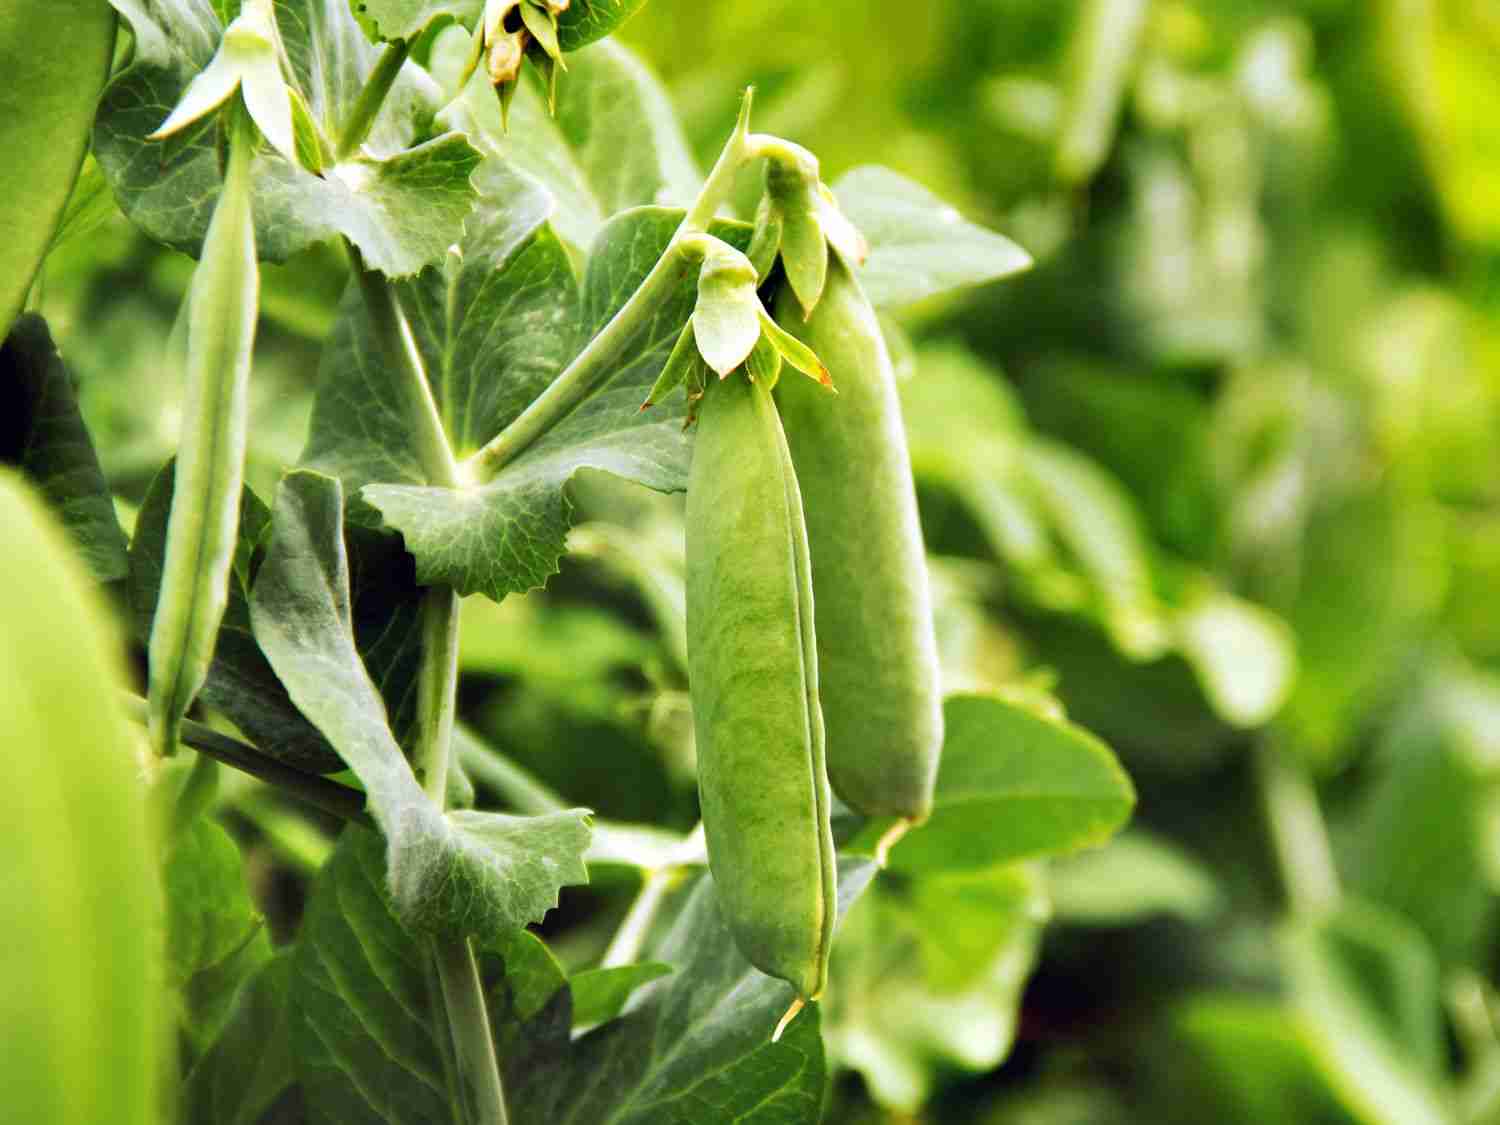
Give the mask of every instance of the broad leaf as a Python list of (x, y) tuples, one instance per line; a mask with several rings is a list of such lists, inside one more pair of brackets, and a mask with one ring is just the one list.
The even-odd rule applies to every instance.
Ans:
[[(483, 593), (494, 599), (542, 585), (558, 567), (570, 518), (565, 486), (581, 468), (602, 470), (664, 492), (685, 488), (690, 445), (672, 406), (642, 413), (639, 407), (692, 307), (693, 282), (685, 269), (681, 289), (661, 304), (595, 392), (486, 484), (457, 490), (426, 486), (400, 419), (397, 384), (382, 355), (368, 346), (362, 307), (352, 303), (327, 355), (306, 461), (339, 475), (401, 535), (416, 560), (418, 582), (449, 584), (464, 594)], [(504, 169), (495, 169), (458, 269), (428, 271), (400, 291), (451, 443), (461, 455), (494, 436), (548, 385), (580, 345), (628, 299), (665, 248), (682, 214), (654, 207), (626, 212), (606, 226), (589, 261), (581, 308), (566, 254), (544, 221), (545, 202), (536, 190), (525, 191)], [(720, 225), (715, 233), (743, 240), (745, 229)]]
[(864, 290), (876, 307), (895, 308), (953, 289), (1000, 279), (1031, 267), (1031, 257), (1011, 240), (965, 220), (957, 211), (914, 182), (877, 165), (853, 169), (838, 180), (834, 189), (841, 208), (869, 243), (870, 253), (858, 275)]
[[(518, 173), (541, 187), (552, 200), (551, 219), (559, 236), (579, 251), (589, 248), (610, 216), (637, 205), (689, 205), (698, 190), (700, 177), (672, 107), (659, 82), (635, 55), (614, 43), (603, 43), (568, 58), (568, 71), (560, 77), (556, 114), (550, 114), (540, 82), (524, 80), (509, 110), (509, 130), (503, 126), (493, 89), (479, 75), (450, 110), (452, 123)], [(562, 16), (563, 20), (581, 7), (576, 3)]]
[(190, 1125), (257, 1125), (272, 1107), (288, 1097), (297, 1076), (291, 1029), (293, 966), (292, 954), (284, 951), (263, 964), (240, 992), (231, 1017), (214, 1044), (188, 1075), (183, 1091), (183, 1120)]
[(1048, 888), (1055, 917), (1062, 922), (1089, 925), (1115, 926), (1138, 923), (1157, 916), (1174, 916), (1188, 922), (1206, 922), (1222, 909), (1225, 899), (1213, 875), (1200, 863), (1168, 842), (1138, 829), (1124, 832), (1102, 848), (1054, 861), (1048, 868)]
[(448, 928), (485, 937), (541, 920), (565, 883), (588, 881), (582, 857), (588, 845), (587, 814), (580, 809), (531, 818), (458, 811), (445, 815), (424, 794), (387, 722), (385, 706), (355, 647), (349, 593), (348, 561), (344, 546), (342, 493), (338, 481), (306, 470), (287, 475), (279, 489), (270, 545), (255, 584), (250, 610), (255, 635), (300, 710), (319, 728), (364, 785), (372, 814), (386, 836), (392, 894), (406, 923), (418, 929)]
[[(814, 1124), (820, 1116), (825, 1074), (817, 1005), (797, 1016), (778, 1043), (769, 1042), (771, 1030), (792, 999), (791, 987), (759, 973), (741, 957), (722, 920), (710, 876), (701, 875), (672, 927), (650, 956), (677, 968), (673, 974), (639, 991), (622, 1017), (570, 1042), (571, 1005), (553, 1004), (535, 1019), (505, 1061), (505, 1079), (513, 1115), (522, 1121), (595, 1121), (605, 1125), (676, 1125), (732, 1119), (752, 1125)], [(865, 860), (842, 863), (838, 887), (841, 913), (864, 891), (875, 868)]]
[[(522, 934), (485, 948), (480, 959), (511, 1118), (518, 1121), (588, 1121), (609, 1125), (701, 1122), (732, 1116), (751, 1125), (814, 1124), (821, 1110), (825, 1073), (816, 1009), (800, 1014), (777, 1045), (768, 1041), (771, 1029), (792, 998), (789, 987), (761, 974), (742, 959), (720, 917), (710, 878), (703, 875), (653, 957), (677, 970), (637, 992), (626, 1015), (572, 1041), (572, 998), (535, 938)], [(459, 1119), (445, 1079), (443, 1053), (447, 1030), (423, 945), (402, 928), (388, 895), (379, 842), (368, 833), (351, 829), (318, 879), (295, 957), (294, 1043), (309, 1107), (316, 1120), (456, 1123)], [(845, 907), (865, 888), (874, 865), (856, 860), (843, 868), (839, 898)]]
[(175, 835), (163, 865), (163, 883), (167, 908), (166, 983), (179, 992), (184, 1028), (200, 1047), (214, 1039), (244, 978), (270, 955), (261, 917), (249, 895), (239, 847), (220, 826), (200, 817)]
[[(483, 0), (347, 0), (360, 20), (369, 26), (374, 37), (390, 41), (415, 38), (438, 18), (451, 18), (470, 24), (480, 15), (484, 6)], [(558, 39), (563, 50), (572, 51), (607, 35), (643, 4), (646, 0), (574, 0), (558, 17)]]
[(1327, 919), (1296, 918), (1283, 933), (1282, 953), (1294, 1008), (1306, 1029), (1312, 1051), (1345, 1105), (1367, 1125), (1440, 1125), (1453, 1119), (1435, 1076), (1442, 1074), (1441, 996), (1436, 961), (1419, 935), (1397, 917), (1352, 902)]
[(0, 351), (0, 462), (17, 466), (36, 486), (66, 528), (94, 576), (102, 582), (123, 578), (128, 568), (125, 537), (116, 517), (112, 499), (87, 428), (80, 414), (69, 375), (57, 353), (46, 324), (39, 316), (27, 315), (17, 319)]
[(1102, 843), (1128, 820), (1135, 798), (1132, 785), (1106, 746), (1077, 726), (1041, 716), (1024, 707), (983, 695), (952, 695), (944, 702), (945, 736), (932, 813), (928, 822), (907, 834), (890, 852), (891, 869), (910, 873), (983, 869), (1005, 862), (1066, 853)]
[(845, 1065), (860, 1072), (874, 1097), (884, 1105), (912, 1112), (923, 1104), (941, 1073), (953, 1067), (979, 1072), (999, 1065), (1011, 1048), (1017, 1028), (1021, 993), (1033, 966), (1046, 910), (1045, 888), (1037, 871), (1008, 865), (984, 872), (880, 878), (851, 911), (834, 946), (828, 1018), (829, 1050)]
[[(343, 235), (351, 239), (371, 266), (393, 276), (409, 275), (440, 257), (458, 236), (475, 196), (468, 179), (481, 157), (465, 139), (455, 133), (431, 138), (427, 128), (442, 96), (423, 70), (409, 63), (388, 100), (363, 153), (327, 169), (319, 178), (270, 151), (259, 152), (254, 163), (256, 246), (261, 257), (278, 262), (313, 243)], [(211, 126), (157, 143), (144, 139), (166, 119), (193, 75), (211, 59), (222, 29), (210, 0), (184, 0), (148, 5), (131, 0), (116, 3), (137, 37), (135, 61), (104, 92), (95, 128), (94, 151), (127, 217), (153, 237), (192, 254), (198, 251), (219, 191), (220, 175)], [(294, 80), (305, 94), (314, 121), (330, 144), (352, 107), (377, 55), (350, 14), (347, 0), (279, 0), (275, 12)]]
[(558, 16), (558, 33), (559, 43), (565, 51), (574, 51), (609, 34), (645, 4), (646, 0), (575, 0)]
[(582, 971), (573, 975), (568, 982), (572, 995), (574, 1025), (581, 1026), (601, 1023), (617, 1017), (635, 990), (650, 982), (673, 972), (673, 966), (659, 962), (643, 962)]
[[(251, 634), (248, 607), (250, 566), (259, 536), (269, 523), (270, 512), (247, 486), (242, 495), (239, 546), (234, 570), (230, 575), (227, 606), (207, 678), (199, 697), (202, 702), (228, 716), (263, 752), (297, 768), (322, 774), (341, 769), (343, 764), (316, 729), (297, 710)], [(161, 584), (166, 535), (175, 479), (171, 461), (156, 476), (137, 517), (135, 533), (130, 546), (128, 590), (138, 638), (148, 639)]]

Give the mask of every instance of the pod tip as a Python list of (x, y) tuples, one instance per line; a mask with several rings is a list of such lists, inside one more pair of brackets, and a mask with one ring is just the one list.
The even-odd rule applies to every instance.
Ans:
[(879, 839), (875, 848), (875, 856), (878, 866), (882, 869), (887, 868), (890, 849), (901, 840), (914, 825), (913, 819), (903, 817), (895, 822)]
[(779, 1042), (785, 1030), (805, 1006), (806, 1002), (802, 996), (797, 996), (779, 1021), (771, 1037), (771, 1043)]

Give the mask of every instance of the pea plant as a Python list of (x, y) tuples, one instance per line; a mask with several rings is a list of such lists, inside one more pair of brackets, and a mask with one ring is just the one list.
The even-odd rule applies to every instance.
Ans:
[[(37, 165), (0, 206), (4, 261), (0, 601), (8, 750), (24, 781), (4, 838), (7, 1022), (21, 1048), (0, 1064), (16, 1120), (147, 1122), (817, 1122), (832, 1074), (900, 1052), (870, 980), (918, 955), (951, 983), (924, 1010), (992, 983), (1035, 910), (1038, 861), (1103, 842), (1128, 819), (1134, 791), (1105, 745), (1065, 720), (1043, 686), (946, 693), (888, 311), (1025, 269), (1027, 254), (894, 173), (864, 166), (831, 186), (795, 140), (755, 130), (751, 91), (706, 175), (698, 170), (668, 97), (643, 62), (607, 37), (642, 0), (22, 0), (0, 18), (0, 57), (15, 60), (29, 92), (0, 133)], [(558, 778), (459, 721), (471, 676), (499, 651), (565, 654), (555, 674), (587, 697), (610, 682), (573, 666), (648, 635), (649, 742), (696, 783), (697, 803), (671, 813), (593, 816)], [(126, 442), (91, 432), (41, 308), (49, 276), (118, 209), (143, 244), (171, 249), (186, 291), (153, 346), (176, 397), (174, 455), (129, 471)], [(322, 339), (301, 453), (253, 454), (284, 319), (276, 296), (305, 278), (343, 290)], [(562, 644), (569, 618), (517, 609), (582, 565), (596, 565), (641, 623)], [(631, 787), (631, 760), (585, 738), (568, 749), (568, 766)], [(965, 924), (914, 946), (910, 921), (953, 911)], [(883, 905), (844, 941), (839, 918), (864, 894)], [(994, 1065), (1005, 1043), (969, 1044), (969, 1066)]]

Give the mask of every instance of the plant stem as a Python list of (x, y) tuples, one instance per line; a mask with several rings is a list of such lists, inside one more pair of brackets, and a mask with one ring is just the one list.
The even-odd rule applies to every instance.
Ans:
[(1264, 745), (1256, 752), (1257, 776), (1264, 804), (1268, 827), (1290, 909), (1295, 913), (1322, 913), (1338, 902), (1340, 890), (1325, 823), (1311, 782), (1301, 769), (1286, 761), (1274, 746)]
[(359, 95), (348, 119), (345, 123), (336, 144), (336, 160), (343, 161), (354, 155), (367, 137), (410, 51), (410, 42), (403, 40), (387, 44)]
[(477, 965), (467, 937), (439, 939), (432, 943), (455, 1053), (461, 1097), (467, 1122), (471, 1125), (507, 1125), (508, 1119)]
[(523, 769), (485, 745), (460, 723), (456, 728), (454, 746), (461, 762), (472, 779), (498, 792), (519, 812), (531, 815), (542, 815), (563, 811), (569, 807), (565, 801)]
[[(266, 755), (251, 745), (239, 741), (192, 720), (182, 720), (180, 733), (182, 743), (225, 764), (278, 788), (296, 798), (348, 821), (373, 829), (375, 825), (364, 810), (366, 796), (358, 790), (294, 768)], [(147, 721), (149, 703), (141, 697), (126, 692), (124, 705), (131, 718), (143, 723)]]
[(422, 661), (419, 671), (416, 721), (418, 740), (414, 755), (417, 776), (428, 796), (441, 807), (446, 799), (449, 764), (453, 749), (454, 704), (458, 665), (458, 596), (451, 587), (434, 586), (427, 589), (422, 601)]
[(758, 153), (747, 131), (751, 92), (747, 91), (736, 128), (669, 244), (635, 292), (551, 385), (500, 433), (463, 463), (464, 477), (478, 481), (489, 481), (504, 467), (570, 413), (591, 394), (635, 338), (661, 298), (682, 281), (695, 253), (701, 252), (701, 242), (694, 237), (704, 235), (718, 209), (730, 193), (740, 168)]
[(430, 484), (445, 487), (456, 487), (459, 475), (416, 343), (390, 281), (378, 271), (367, 269), (355, 245), (345, 242), (378, 341), (387, 360), (398, 373), (398, 381), (405, 399), (405, 415), (420, 462)]
[[(471, 944), (464, 933), (439, 936), (431, 942), (457, 1065), (458, 1091), (468, 1125), (507, 1125), (507, 1114), (485, 1001)], [(459, 616), (457, 593), (448, 586), (433, 586), (424, 595), (415, 764), (428, 797), (439, 811), (444, 810), (456, 701)], [(376, 336), (404, 394), (406, 419), (429, 484), (454, 488), (460, 479), (416, 344), (391, 284), (383, 275), (365, 268), (355, 247), (348, 246)]]
[(601, 968), (610, 968), (630, 964), (638, 960), (646, 939), (664, 898), (680, 875), (682, 868), (671, 866), (649, 871), (636, 897), (612, 939), (600, 963)]

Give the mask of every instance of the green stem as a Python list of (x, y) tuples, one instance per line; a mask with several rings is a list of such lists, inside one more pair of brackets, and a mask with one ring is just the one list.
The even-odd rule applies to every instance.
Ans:
[(452, 1039), (465, 1118), (468, 1125), (507, 1125), (508, 1119), (481, 983), (471, 946), (465, 937), (437, 939), (434, 943), (434, 952)]
[(460, 724), (455, 731), (454, 747), (464, 768), (474, 781), (498, 792), (516, 810), (527, 815), (543, 815), (563, 811), (569, 807), (564, 800), (520, 767), (482, 743), (477, 737)]
[(735, 131), (725, 146), (698, 195), (665, 250), (635, 292), (551, 385), (500, 433), (463, 463), (464, 478), (476, 481), (489, 481), (505, 466), (568, 415), (592, 393), (637, 336), (661, 300), (682, 281), (695, 256), (701, 256), (701, 237), (708, 229), (716, 212), (732, 191), (736, 176), (744, 164), (759, 153), (747, 128), (752, 94), (747, 90)]
[[(441, 986), (457, 1069), (458, 1087), (468, 1125), (507, 1125), (507, 1112), (485, 1001), (470, 941), (461, 933), (434, 938), (431, 948)], [(456, 698), (459, 617), (457, 593), (447, 586), (433, 586), (424, 595), (415, 766), (428, 797), (439, 811), (445, 808)], [(377, 338), (404, 394), (406, 419), (429, 484), (454, 488), (460, 478), (415, 340), (391, 284), (382, 274), (366, 269), (352, 244), (348, 246)]]
[(1285, 760), (1274, 746), (1264, 745), (1256, 753), (1256, 767), (1270, 835), (1290, 908), (1295, 913), (1322, 913), (1336, 904), (1340, 895), (1339, 883), (1326, 827), (1314, 788), (1304, 771)]
[(610, 968), (630, 964), (637, 961), (666, 894), (680, 877), (681, 868), (673, 866), (657, 869), (647, 874), (636, 897), (612, 939), (600, 963), (601, 968)]
[[(271, 785), (306, 803), (346, 820), (374, 829), (374, 824), (365, 811), (365, 795), (360, 791), (286, 765), (253, 747), (192, 720), (183, 720), (179, 729), (182, 743), (206, 755)], [(125, 707), (132, 718), (144, 724), (147, 720), (150, 705), (144, 698), (126, 693)]]
[(336, 160), (343, 161), (353, 156), (366, 139), (410, 51), (410, 42), (402, 40), (387, 44), (359, 95), (348, 119), (344, 124), (336, 145)]
[(433, 586), (425, 592), (422, 607), (422, 635), (423, 657), (419, 672), (417, 708), (418, 743), (414, 755), (417, 775), (430, 799), (441, 806), (446, 802), (449, 764), (453, 749), (454, 706), (458, 665), (458, 596), (451, 587)]
[(345, 243), (379, 344), (397, 375), (397, 380), (404, 397), (404, 413), (421, 464), (430, 484), (454, 488), (460, 478), (414, 337), (390, 281), (378, 271), (366, 268), (357, 248), (351, 243)]

